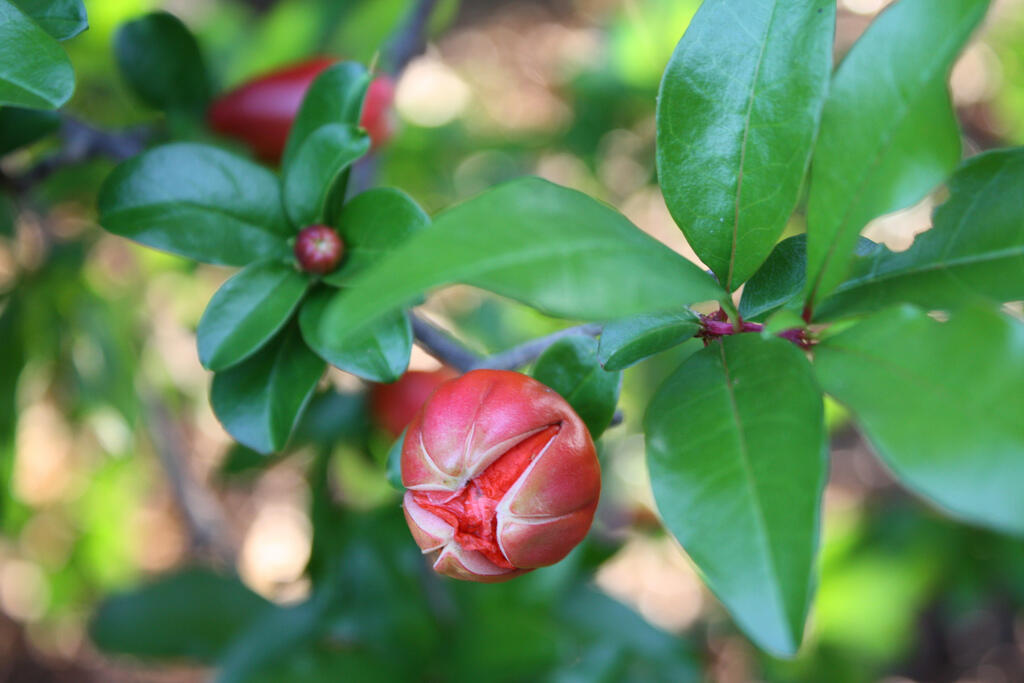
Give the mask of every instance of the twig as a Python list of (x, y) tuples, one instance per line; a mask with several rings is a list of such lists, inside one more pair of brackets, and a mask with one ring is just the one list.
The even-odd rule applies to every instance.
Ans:
[(447, 333), (414, 314), (410, 314), (414, 336), (421, 347), (440, 361), (460, 372), (466, 372), (475, 367), (482, 361), (481, 357), (461, 344)]
[(186, 467), (186, 440), (180, 429), (173, 422), (166, 407), (157, 397), (151, 395), (144, 400), (147, 406), (149, 426), (154, 447), (171, 484), (172, 493), (184, 519), (193, 550), (206, 550), (227, 566), (234, 567), (235, 549), (229, 540), (228, 527), (224, 513), (215, 498), (196, 481)]
[(410, 61), (423, 52), (426, 47), (426, 32), (429, 19), (437, 4), (437, 0), (417, 0), (413, 6), (403, 26), (388, 44), (385, 56), (385, 66), (392, 76), (397, 76), (403, 71)]
[(483, 360), (476, 364), (472, 369), (503, 369), (510, 370), (519, 368), (535, 360), (548, 348), (556, 342), (567, 337), (581, 335), (594, 337), (599, 336), (603, 327), (600, 323), (589, 323), (565, 329), (542, 337), (540, 337), (529, 341)]

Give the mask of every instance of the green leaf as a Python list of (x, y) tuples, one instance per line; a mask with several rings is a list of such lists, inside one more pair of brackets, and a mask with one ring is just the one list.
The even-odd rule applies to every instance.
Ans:
[(638, 313), (670, 309), (725, 296), (713, 279), (696, 266), (633, 226), (623, 215), (581, 193), (535, 178), (525, 178), (496, 187), (438, 216), (431, 227), (415, 234), (397, 249), (350, 282), (350, 287), (326, 308), (321, 325), (353, 335), (383, 314), (405, 305), (430, 288), (458, 282), (477, 286), (525, 303), (553, 316), (583, 319), (609, 319)]
[(293, 224), (300, 228), (314, 224), (323, 224), (327, 219), (326, 212), (328, 199), (343, 190), (346, 172), (352, 163), (369, 151), (370, 139), (366, 133), (353, 125), (337, 123), (321, 126), (307, 137), (284, 172), (284, 191), (285, 207)]
[(308, 288), (311, 281), (292, 265), (278, 261), (266, 261), (252, 264), (224, 283), (211, 300), (198, 325), (197, 338), (200, 362), (209, 370), (220, 371), (230, 367), (250, 356), (270, 340), (287, 322)]
[(665, 71), (658, 99), (657, 122), (657, 156), (659, 180), (670, 212), (703, 262), (709, 265), (729, 292), (735, 289), (755, 271), (773, 248), (796, 204), (808, 164), (829, 82), (836, 9), (833, 0), (705, 0), (682, 37)]
[(283, 157), (282, 167), (286, 177), (292, 165), (297, 159), (306, 140), (324, 125), (339, 124), (359, 125), (363, 100), (371, 79), (370, 75), (362, 65), (351, 61), (345, 61), (333, 65), (322, 72), (313, 83), (308, 91), (292, 126)]
[(852, 410), (858, 423), (880, 455), (903, 483), (962, 519), (1012, 533), (1024, 534), (1024, 390), (1024, 325), (986, 309), (966, 309), (942, 324), (921, 311), (907, 306), (878, 313), (815, 347), (815, 368), (825, 390)]
[(606, 371), (598, 361), (598, 342), (591, 337), (582, 335), (563, 338), (552, 345), (538, 358), (532, 372), (534, 378), (558, 392), (570, 405), (585, 423), (593, 439), (597, 440), (610, 424), (614, 414), (622, 384), (622, 373)]
[(0, 108), (0, 157), (19, 148), (33, 143), (48, 135), (57, 131), (60, 125), (60, 116), (56, 112), (44, 110), (25, 109), (14, 107)]
[(622, 370), (650, 356), (678, 345), (693, 337), (701, 327), (697, 316), (685, 308), (680, 311), (657, 314), (647, 314), (618, 320), (605, 325), (601, 334), (598, 347), (598, 360), (607, 371)]
[(981, 301), (985, 303), (1024, 300), (1024, 174), (1024, 147), (987, 152), (966, 161), (950, 181), (950, 199), (935, 212), (931, 229), (917, 237), (909, 250), (895, 253), (879, 245), (870, 253), (855, 259), (850, 278), (839, 286), (833, 296), (823, 301), (815, 317), (820, 319), (877, 310), (891, 304), (907, 302), (929, 309), (947, 309)]
[(664, 383), (650, 403), (645, 419), (648, 461), (654, 495), (665, 524), (695, 562), (710, 587), (750, 637), (762, 647), (776, 654), (791, 655), (798, 649), (812, 593), (814, 559), (818, 542), (821, 498), (826, 476), (826, 439), (822, 398), (807, 360), (796, 347), (780, 339), (744, 334), (726, 338), (693, 355)]
[(404, 430), (394, 442), (388, 451), (386, 461), (386, 476), (389, 484), (398, 491), (404, 491), (405, 489), (402, 481), (401, 472), (401, 453), (404, 446), (405, 430)]
[(946, 82), (954, 59), (984, 15), (989, 0), (951, 0), (937, 4), (931, 0), (901, 0), (882, 13), (850, 51), (838, 69), (826, 103), (812, 164), (808, 212), (809, 275), (805, 298), (812, 308), (844, 280), (860, 230), (874, 217), (915, 204), (947, 177), (961, 157), (961, 141)]
[(74, 89), (74, 73), (68, 57), (57, 42), (19, 9), (7, 0), (0, 0), (0, 106), (7, 105), (41, 109), (57, 109), (69, 99)]
[(209, 102), (212, 94), (210, 78), (197, 41), (187, 27), (176, 17), (166, 12), (155, 12), (121, 25), (114, 37), (114, 51), (118, 66), (124, 79), (136, 96), (147, 105), (163, 111), (180, 111), (200, 116)]
[(110, 175), (101, 190), (98, 201), (101, 225), (111, 232), (155, 248), (209, 263), (242, 266), (251, 262), (276, 257), (284, 258), (291, 254), (285, 239), (293, 233), (283, 213), (278, 178), (266, 168), (216, 148), (192, 143), (176, 143), (153, 149), (118, 166)]
[(325, 277), (322, 281), (340, 287), (401, 245), (415, 233), (430, 225), (430, 217), (404, 192), (391, 188), (374, 188), (357, 195), (344, 205), (337, 224), (337, 229), (345, 245), (344, 265)]
[(321, 289), (310, 296), (301, 309), (299, 319), (303, 337), (308, 345), (321, 357), (332, 365), (370, 381), (386, 383), (396, 381), (405, 371), (408, 366), (413, 340), (410, 321), (404, 311), (399, 309), (377, 320), (372, 327), (356, 336), (346, 336), (343, 329), (335, 330), (323, 323), (324, 310), (343, 293), (336, 290)]
[[(800, 303), (796, 300), (805, 287), (807, 259), (806, 254), (807, 234), (799, 234), (781, 241), (763, 265), (745, 285), (739, 308), (740, 315), (746, 320), (762, 320), (787, 305), (792, 309), (800, 311)], [(865, 256), (875, 253), (878, 248), (877, 244), (866, 238), (859, 237), (854, 252), (854, 256)]]
[(191, 568), (167, 575), (129, 592), (113, 595), (100, 606), (90, 625), (90, 634), (94, 643), (103, 651), (149, 658), (188, 658), (211, 662), (219, 657), (231, 642), (255, 620), (275, 607), (245, 587), (237, 578), (216, 574), (207, 569)]
[(14, 5), (18, 7), (56, 40), (63, 41), (77, 36), (89, 27), (86, 10), (81, 0), (11, 0)]
[(296, 325), (290, 325), (285, 331), (246, 361), (214, 376), (210, 397), (212, 408), (225, 429), (240, 443), (262, 453), (269, 454), (283, 449), (303, 412), (325, 368), (324, 362), (304, 344)]
[(743, 291), (739, 307), (740, 316), (746, 320), (760, 319), (795, 299), (803, 290), (806, 279), (806, 270), (807, 260), (806, 251), (807, 237), (805, 233), (787, 238), (778, 243), (766, 261), (748, 281)]

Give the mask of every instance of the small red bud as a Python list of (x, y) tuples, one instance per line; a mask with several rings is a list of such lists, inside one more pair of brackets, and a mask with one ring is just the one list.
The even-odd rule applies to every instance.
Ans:
[(441, 384), (407, 427), (401, 458), (402, 480), (407, 489), (402, 505), (414, 539), (439, 573), (459, 579), (483, 582), (504, 581), (534, 569), (559, 562), (584, 538), (593, 520), (600, 492), (600, 469), (593, 442), (582, 420), (560, 395), (534, 379), (512, 371), (476, 370)]
[(335, 230), (325, 225), (311, 225), (300, 231), (295, 241), (294, 252), (300, 268), (307, 272), (322, 274), (328, 274), (336, 268), (342, 257), (344, 252), (343, 242)]

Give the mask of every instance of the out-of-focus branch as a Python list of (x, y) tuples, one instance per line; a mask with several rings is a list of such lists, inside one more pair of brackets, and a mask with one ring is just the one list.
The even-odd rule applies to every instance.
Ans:
[(24, 193), (63, 168), (83, 163), (94, 159), (105, 158), (115, 161), (122, 161), (138, 154), (143, 150), (149, 132), (145, 127), (116, 132), (103, 131), (68, 115), (63, 115), (59, 135), (62, 143), (60, 149), (52, 155), (42, 160), (21, 175), (4, 177), (6, 181), (17, 193)]
[(398, 76), (405, 68), (409, 62), (425, 50), (427, 37), (427, 24), (437, 4), (437, 0), (416, 0), (413, 5), (402, 28), (397, 32), (389, 43), (383, 58), (385, 68), (393, 76)]
[(589, 323), (566, 329), (541, 337), (532, 340), (482, 360), (474, 366), (474, 369), (500, 369), (511, 370), (519, 368), (535, 360), (554, 343), (566, 337), (582, 335), (594, 337), (600, 335), (603, 326), (598, 323)]
[(154, 447), (171, 484), (171, 490), (186, 525), (192, 550), (208, 553), (218, 561), (229, 567), (234, 567), (236, 553), (230, 538), (225, 514), (216, 498), (197, 481), (189, 470), (186, 462), (187, 444), (179, 426), (174, 422), (163, 402), (152, 393), (145, 400), (148, 416), (149, 430)]
[(551, 334), (531, 340), (507, 350), (485, 358), (468, 349), (460, 342), (452, 338), (449, 334), (416, 315), (410, 314), (414, 336), (421, 347), (437, 359), (461, 372), (477, 369), (493, 369), (514, 370), (522, 367), (534, 361), (553, 344), (566, 337), (581, 335), (594, 337), (599, 336), (603, 327), (600, 323), (589, 323), (567, 328)]
[(410, 314), (414, 336), (421, 347), (433, 356), (447, 365), (461, 372), (465, 372), (477, 366), (482, 360), (480, 356), (467, 348), (443, 330), (414, 314)]
[[(411, 61), (425, 50), (427, 26), (431, 15), (437, 4), (437, 0), (415, 0), (405, 20), (384, 49), (381, 56), (382, 69), (396, 80)], [(370, 152), (353, 166), (348, 185), (348, 196), (354, 196), (372, 187), (375, 181), (378, 163), (376, 152)]]

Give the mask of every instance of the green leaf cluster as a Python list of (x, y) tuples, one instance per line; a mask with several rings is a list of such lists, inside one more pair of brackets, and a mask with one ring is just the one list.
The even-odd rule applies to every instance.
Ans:
[[(728, 334), (690, 357), (667, 379), (648, 407), (645, 424), (652, 488), (665, 523), (738, 623), (760, 646), (776, 654), (793, 655), (798, 650), (812, 597), (826, 461), (822, 398), (826, 393), (843, 404), (895, 476), (910, 489), (963, 521), (1024, 535), (1024, 428), (1024, 325), (999, 310), (1000, 304), (1024, 298), (1024, 149), (994, 150), (960, 162), (962, 145), (947, 87), (950, 66), (987, 11), (988, 0), (901, 0), (880, 15), (830, 76), (834, 2), (705, 0), (665, 70), (658, 107), (658, 168), (668, 209), (697, 253), (730, 292), (745, 283), (738, 311), (725, 310), (733, 321), (768, 320), (761, 333)], [(701, 322), (670, 312), (630, 318), (605, 326), (598, 353), (606, 368), (618, 369), (676, 343), (700, 328)], [(948, 198), (933, 215), (933, 226), (899, 254), (859, 236), (868, 221), (921, 200), (947, 180)], [(778, 241), (806, 193), (806, 233)], [(774, 336), (787, 330), (804, 349)]]
[[(280, 177), (266, 168), (218, 148), (194, 143), (176, 143), (158, 147), (120, 165), (108, 178), (99, 196), (100, 222), (109, 231), (151, 247), (208, 263), (243, 267), (215, 293), (197, 327), (199, 361), (215, 373), (210, 396), (216, 414), (236, 440), (257, 452), (270, 453), (285, 448), (328, 362), (372, 381), (395, 381), (406, 368), (412, 343), (408, 319), (398, 307), (352, 342), (342, 330), (321, 324), (324, 310), (348, 288), (348, 280), (429, 224), (429, 217), (404, 193), (385, 188), (364, 192), (345, 203), (348, 168), (369, 149), (368, 136), (357, 126), (369, 75), (361, 65), (343, 61), (324, 71), (312, 85), (294, 126)], [(339, 232), (348, 254), (336, 271), (322, 278), (298, 270), (292, 252), (296, 233), (310, 224), (327, 224)], [(142, 42), (180, 39), (185, 29), (168, 15), (158, 13), (123, 27), (118, 44), (126, 65), (135, 62), (128, 52)], [(154, 96), (153, 104), (169, 107), (172, 103)], [(146, 82), (159, 89), (160, 78)], [(167, 85), (176, 77), (167, 73)]]

